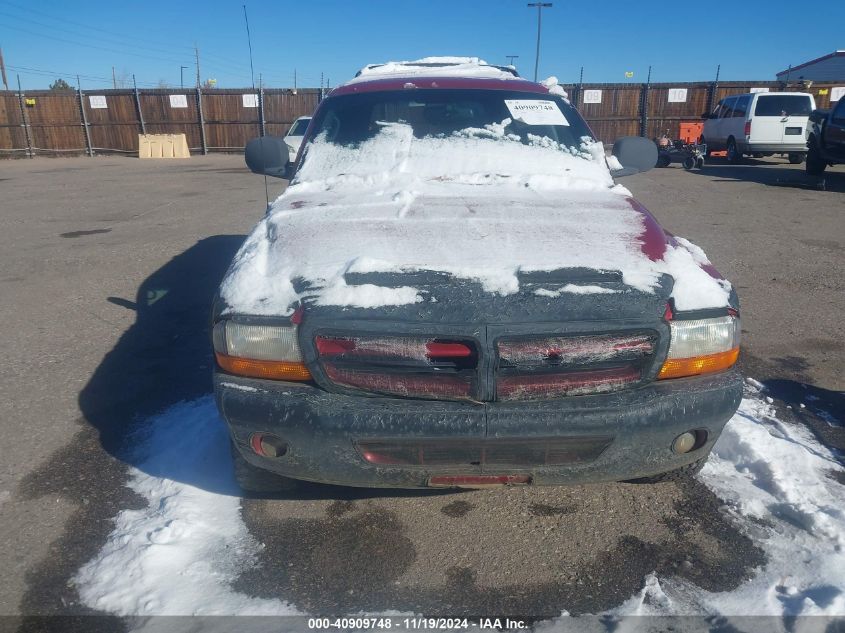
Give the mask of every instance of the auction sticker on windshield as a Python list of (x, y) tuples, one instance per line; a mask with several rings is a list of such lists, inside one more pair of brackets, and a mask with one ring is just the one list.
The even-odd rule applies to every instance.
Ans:
[(530, 125), (561, 125), (568, 126), (569, 124), (563, 113), (554, 101), (546, 100), (507, 100), (506, 98), (505, 103), (507, 107), (514, 119)]

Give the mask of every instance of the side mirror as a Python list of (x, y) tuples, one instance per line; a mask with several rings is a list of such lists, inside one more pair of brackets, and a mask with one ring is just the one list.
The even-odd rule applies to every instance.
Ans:
[(627, 136), (616, 140), (613, 145), (612, 154), (622, 166), (621, 170), (612, 171), (613, 177), (620, 177), (645, 172), (655, 167), (658, 159), (658, 149), (654, 142), (645, 138), (634, 136)]
[(252, 172), (269, 176), (288, 179), (290, 178), (293, 165), (289, 161), (289, 148), (281, 137), (266, 136), (250, 140), (245, 147), (245, 161), (247, 166)]

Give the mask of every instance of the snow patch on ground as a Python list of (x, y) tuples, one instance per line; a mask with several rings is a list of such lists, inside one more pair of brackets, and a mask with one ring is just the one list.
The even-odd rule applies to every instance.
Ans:
[(280, 601), (255, 598), (234, 592), (229, 586), (241, 571), (255, 562), (253, 554), (260, 546), (249, 534), (240, 516), (239, 490), (233, 480), (228, 433), (218, 414), (212, 395), (194, 401), (177, 404), (149, 421), (138, 457), (138, 467), (131, 468), (128, 486), (147, 501), (148, 506), (140, 510), (124, 510), (114, 520), (115, 526), (103, 549), (79, 571), (74, 580), (82, 601), (86, 606), (118, 615), (292, 615), (300, 613), (293, 607)]
[[(845, 616), (845, 488), (828, 474), (845, 470), (832, 452), (817, 441), (805, 426), (779, 421), (775, 408), (760, 397), (759, 390), (752, 387), (756, 394), (743, 400), (737, 413), (727, 425), (699, 477), (726, 505), (726, 510), (740, 527), (765, 551), (768, 562), (754, 577), (733, 591), (707, 592), (682, 579), (651, 574), (645, 578), (643, 590), (608, 614), (612, 616), (637, 615), (705, 615), (736, 616), (763, 615), (785, 618), (802, 615)], [(812, 621), (804, 621), (799, 624), (812, 630)], [(746, 630), (740, 622), (736, 630)]]

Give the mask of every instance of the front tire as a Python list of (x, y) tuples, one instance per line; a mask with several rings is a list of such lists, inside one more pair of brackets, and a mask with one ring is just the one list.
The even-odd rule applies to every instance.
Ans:
[[(703, 135), (699, 138), (698, 143), (700, 145), (706, 145), (706, 140), (704, 136)], [(707, 147), (707, 149), (703, 156), (706, 158), (710, 158), (712, 153), (709, 147)]]
[(806, 158), (805, 170), (808, 175), (817, 176), (821, 175), (825, 171), (827, 164), (821, 156), (816, 143), (815, 140), (811, 138), (808, 151)]
[(805, 161), (805, 155), (801, 153), (788, 153), (788, 160), (790, 164), (799, 164)]
[(742, 159), (742, 155), (737, 146), (734, 138), (730, 138), (727, 143), (727, 159), (729, 163), (734, 164), (739, 164)]
[(263, 494), (276, 493), (294, 490), (298, 485), (297, 481), (257, 467), (248, 462), (241, 454), (239, 450), (232, 441), (231, 448), (235, 479), (242, 490), (247, 493), (256, 493)]

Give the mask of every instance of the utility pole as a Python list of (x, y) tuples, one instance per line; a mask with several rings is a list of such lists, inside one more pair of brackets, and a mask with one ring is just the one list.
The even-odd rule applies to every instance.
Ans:
[(542, 8), (549, 8), (554, 5), (550, 2), (533, 2), (526, 5), (531, 8), (536, 7), (538, 11), (537, 13), (538, 17), (537, 39), (536, 46), (535, 68), (534, 73), (534, 81), (537, 82), (538, 78), (538, 74), (540, 50)]
[(507, 57), (509, 61), (509, 65), (512, 66), (514, 66), (514, 60), (520, 56), (518, 55), (507, 55), (504, 57)]
[(2, 48), (0, 48), (0, 75), (2, 75), (2, 80), (4, 85), (4, 89), (8, 91), (9, 90), (8, 85), (4, 60), (2, 52)]
[(295, 67), (294, 71), (293, 80), (293, 94), (297, 94), (297, 71)]
[(113, 65), (112, 67), (113, 87), (115, 89), (117, 88), (116, 83), (115, 67)]
[(198, 48), (195, 43), (196, 72), (196, 86), (199, 88), (201, 84), (200, 66)]
[(184, 70), (188, 68), (188, 66), (180, 66), (180, 86), (183, 90), (184, 88)]

